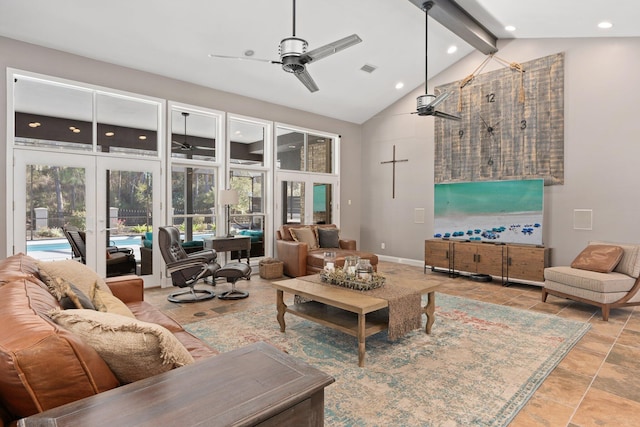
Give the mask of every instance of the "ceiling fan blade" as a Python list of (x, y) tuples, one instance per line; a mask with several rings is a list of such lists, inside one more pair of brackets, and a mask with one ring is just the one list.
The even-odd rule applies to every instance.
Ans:
[(437, 106), (445, 100), (450, 96), (450, 92), (444, 92), (439, 95), (425, 107), (430, 108), (434, 108)]
[(211, 58), (233, 59), (236, 60), (248, 60), (252, 61), (265, 62), (275, 64), (281, 64), (281, 62), (279, 61), (265, 59), (248, 57), (241, 57), (222, 55), (212, 54), (207, 55)]
[(361, 42), (362, 40), (356, 33), (318, 48), (312, 50), (300, 56), (300, 60), (302, 64), (308, 63), (322, 59)]
[(436, 111), (434, 110), (432, 115), (435, 117), (443, 118), (451, 120), (460, 121), (461, 119), (460, 117), (456, 116), (446, 113), (440, 111)]
[(318, 91), (319, 89), (315, 82), (306, 69), (301, 72), (297, 73), (293, 73), (307, 88), (311, 93)]

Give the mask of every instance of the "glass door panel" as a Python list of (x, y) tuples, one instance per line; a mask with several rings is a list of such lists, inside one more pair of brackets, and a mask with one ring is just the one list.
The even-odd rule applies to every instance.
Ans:
[[(161, 260), (154, 236), (155, 227), (162, 224), (154, 224), (154, 218), (161, 218), (159, 203), (160, 197), (159, 162), (125, 159), (98, 158), (97, 171), (98, 181), (97, 194), (102, 195), (98, 199), (97, 232), (95, 246), (99, 273), (103, 272), (107, 277), (129, 274), (153, 275), (159, 277), (159, 269), (153, 267), (160, 265)], [(98, 254), (105, 254), (104, 258)]]
[(332, 184), (314, 183), (313, 186), (313, 224), (332, 224)]
[(275, 224), (276, 228), (283, 224), (339, 224), (338, 207), (336, 203), (338, 187), (338, 179), (334, 177), (325, 177), (315, 174), (306, 174), (281, 172), (277, 174), (276, 191), (276, 217), (280, 223)]
[(305, 224), (305, 182), (293, 181), (282, 181), (281, 186), (281, 204), (282, 208), (281, 213), (281, 220), (282, 224)]
[[(230, 188), (237, 191), (239, 197), (238, 204), (230, 206), (230, 234), (248, 236), (251, 238), (251, 259), (265, 256), (265, 229), (266, 221), (264, 204), (265, 204), (264, 172), (234, 169), (230, 173)], [(238, 253), (231, 253), (232, 259), (238, 258)], [(247, 257), (243, 250), (240, 258)]]
[(63, 230), (71, 226), (81, 230), (86, 230), (86, 169), (79, 167), (55, 166), (46, 165), (26, 164), (26, 185), (24, 189), (26, 197), (26, 231), (25, 242), (27, 255), (40, 260), (51, 260), (75, 258), (81, 258), (82, 254), (73, 252), (69, 243), (64, 236)]
[(74, 227), (81, 231), (86, 232), (89, 224), (94, 220), (93, 207), (93, 194), (86, 191), (96, 181), (91, 168), (86, 166), (94, 159), (90, 156), (76, 155), (67, 155), (34, 151), (15, 150), (14, 185), (15, 215), (13, 219), (13, 231), (14, 253), (22, 252), (40, 260), (54, 260), (80, 258), (81, 254), (74, 253), (63, 232), (65, 228)]
[(201, 241), (205, 238), (216, 234), (215, 198), (216, 190), (216, 178), (217, 170), (213, 168), (208, 168), (174, 164), (172, 168), (171, 180), (172, 212), (172, 224), (179, 228), (184, 235), (184, 242)]

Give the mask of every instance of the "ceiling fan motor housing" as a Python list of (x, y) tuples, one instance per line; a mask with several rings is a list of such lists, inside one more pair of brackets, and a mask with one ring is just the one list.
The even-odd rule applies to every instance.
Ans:
[(428, 106), (433, 102), (436, 97), (435, 95), (430, 94), (427, 94), (417, 97), (417, 109), (419, 113), (427, 112), (428, 111), (432, 109), (432, 108)]
[(308, 44), (305, 40), (294, 37), (290, 37), (282, 40), (279, 47), (279, 51), (283, 69), (290, 73), (299, 73), (304, 71), (305, 69), (304, 65), (300, 63), (299, 59), (301, 55), (305, 54), (307, 50)]

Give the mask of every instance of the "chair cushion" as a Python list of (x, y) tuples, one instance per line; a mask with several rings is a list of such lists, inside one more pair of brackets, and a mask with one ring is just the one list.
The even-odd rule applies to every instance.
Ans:
[(320, 248), (339, 248), (339, 229), (335, 228), (317, 228), (318, 244)]
[(310, 227), (302, 227), (300, 228), (291, 228), (290, 231), (292, 236), (295, 241), (302, 243), (307, 243), (310, 250), (317, 249), (318, 245), (317, 238), (314, 230)]
[(614, 269), (615, 272), (626, 274), (634, 278), (640, 277), (640, 245), (615, 243), (599, 241), (588, 242), (590, 245), (595, 244), (613, 245), (621, 247), (624, 251), (623, 257)]
[(143, 322), (119, 315), (90, 310), (62, 310), (56, 309), (49, 313), (53, 321), (81, 338), (88, 344), (95, 349), (122, 383), (129, 383), (149, 377), (194, 362), (193, 358), (186, 349), (171, 332), (162, 326), (151, 323)]
[(634, 286), (635, 279), (625, 274), (615, 272), (607, 273), (603, 273), (586, 270), (577, 269), (566, 266), (557, 266), (544, 269), (545, 287), (547, 287), (547, 281), (551, 281), (580, 289), (584, 289), (600, 293), (627, 292)]
[(624, 251), (621, 247), (610, 245), (590, 244), (577, 256), (571, 264), (572, 268), (587, 270), (598, 272), (607, 273), (612, 272), (622, 258)]

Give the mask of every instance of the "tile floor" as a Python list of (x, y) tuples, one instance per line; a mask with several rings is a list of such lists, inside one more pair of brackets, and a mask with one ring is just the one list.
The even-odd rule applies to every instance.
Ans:
[[(546, 304), (541, 302), (540, 287), (516, 284), (505, 287), (496, 282), (488, 283), (473, 282), (465, 278), (449, 278), (447, 274), (426, 272), (427, 279), (442, 282), (440, 292), (559, 316), (591, 323), (592, 328), (549, 376), (512, 422), (510, 426), (640, 426), (640, 307), (613, 309), (608, 322), (602, 322), (599, 309), (587, 305), (549, 296)], [(216, 299), (200, 303), (176, 304), (167, 301), (166, 296), (177, 288), (155, 288), (146, 290), (145, 299), (161, 309), (183, 324), (244, 310), (250, 307), (275, 302), (275, 291), (269, 287), (269, 282), (255, 274), (250, 281), (239, 281), (238, 288), (250, 291), (250, 296), (244, 300), (226, 301)], [(388, 262), (381, 262), (378, 269), (385, 274), (406, 277), (426, 277), (423, 268)], [(228, 289), (227, 283), (218, 283), (217, 287), (219, 291)]]

